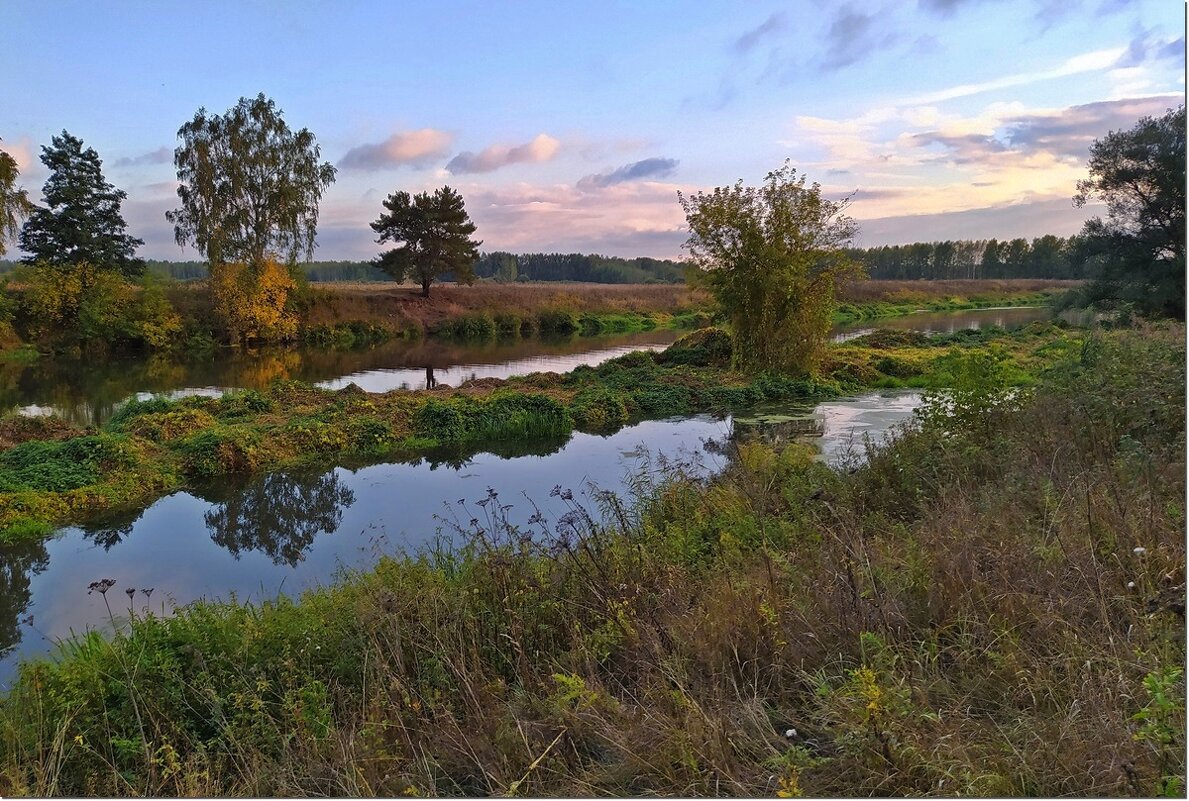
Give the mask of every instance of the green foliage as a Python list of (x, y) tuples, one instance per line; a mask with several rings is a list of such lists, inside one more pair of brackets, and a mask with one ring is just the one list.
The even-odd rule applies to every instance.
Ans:
[(18, 326), (32, 339), (44, 345), (58, 349), (83, 345), (127, 345), (155, 349), (165, 349), (174, 346), (176, 336), (182, 329), (181, 319), (154, 280), (143, 278), (134, 283), (113, 270), (100, 268), (87, 262), (56, 265), (40, 263), (23, 269), (17, 276), (24, 286), (18, 298), (16, 316)]
[(682, 265), (675, 261), (646, 258), (628, 259), (597, 255), (542, 253), (512, 254), (503, 251), (481, 254), (474, 268), (475, 276), (482, 278), (491, 278), (500, 282), (510, 282), (519, 280), (544, 281), (575, 281), (595, 283), (627, 284), (683, 283), (684, 277)]
[(370, 225), (379, 236), (379, 243), (392, 242), (398, 246), (385, 252), (377, 262), (377, 266), (398, 281), (409, 278), (421, 284), (423, 297), (429, 297), (429, 286), (445, 274), (452, 274), (455, 280), (469, 284), (474, 280), (473, 266), (478, 257), (478, 247), (482, 242), (470, 238), (476, 229), (466, 213), (461, 195), (447, 185), (431, 194), (423, 192), (413, 196), (403, 191), (390, 194), (383, 204), (387, 212)]
[(1134, 304), (1141, 312), (1185, 320), (1186, 266), (1185, 246), (1186, 116), (1184, 104), (1159, 118), (1143, 117), (1129, 130), (1112, 132), (1092, 145), (1089, 164), (1090, 178), (1078, 182), (1077, 206), (1096, 200), (1107, 203), (1107, 219), (1096, 217), (1086, 222), (1082, 232), (1084, 257), (1096, 264), (1097, 274), (1082, 299), (1104, 305)]
[(483, 312), (472, 312), (448, 319), (434, 332), (438, 335), (449, 338), (463, 340), (485, 340), (494, 338), (498, 332), (502, 334), (506, 331), (510, 333), (514, 331), (519, 334), (519, 318), (511, 319), (504, 317), (499, 327), (491, 315)]
[(544, 335), (568, 335), (579, 331), (579, 323), (574, 313), (563, 309), (546, 309), (537, 313), (537, 326), (540, 333)]
[(187, 475), (198, 478), (209, 478), (222, 475), (250, 472), (256, 465), (255, 457), (261, 438), (257, 432), (239, 427), (204, 429), (192, 435), (175, 441), (172, 445), (182, 457), (183, 469)]
[(762, 187), (745, 187), (741, 181), (732, 186), (680, 197), (691, 233), (686, 245), (698, 270), (698, 282), (710, 289), (730, 320), (735, 343), (733, 354), (736, 366), (752, 371), (779, 370), (811, 375), (819, 365), (832, 320), (835, 289), (854, 270), (841, 249), (855, 235), (855, 222), (844, 214), (849, 201), (834, 202), (822, 198), (819, 184), (808, 187), (788, 163), (770, 174)]
[(686, 364), (698, 366), (726, 367), (732, 362), (732, 339), (729, 332), (721, 328), (702, 328), (681, 337), (661, 353), (657, 358), (658, 362), (669, 364)]
[(75, 438), (63, 441), (35, 441), (25, 442), (0, 453), (0, 492), (18, 492), (24, 490), (63, 492), (94, 484), (99, 480), (104, 469), (129, 463), (131, 457), (126, 439), (117, 435), (102, 434)]
[[(223, 115), (208, 115), (204, 107), (177, 131), (181, 142), (174, 155), (181, 208), (166, 213), (179, 245), (192, 244), (214, 265), (239, 261), (258, 268), (271, 253), (293, 263), (302, 255), (309, 260), (314, 250), (319, 201), (325, 189), (333, 183), (336, 170), (329, 162), (319, 164), (320, 150), (313, 134), (304, 128), (295, 132), (288, 127), (274, 101), (260, 94), (254, 99), (243, 98)], [(235, 192), (224, 191), (229, 185), (238, 188)]]
[(554, 436), (569, 433), (572, 426), (571, 416), (566, 407), (550, 396), (504, 391), (479, 399), (469, 396), (457, 396), (446, 400), (430, 399), (418, 410), (414, 419), (414, 434), (444, 443), (458, 443), (471, 441)]
[(629, 415), (623, 395), (602, 387), (594, 386), (579, 392), (570, 406), (576, 428), (583, 431), (598, 432), (618, 429), (628, 421)]
[(104, 179), (101, 168), (102, 162), (93, 148), (83, 149), (81, 140), (64, 131), (51, 139), (51, 146), (43, 146), (40, 160), (51, 173), (43, 188), (46, 206), (33, 208), (20, 234), (20, 246), (28, 255), (24, 262), (58, 266), (88, 264), (99, 270), (113, 270), (126, 276), (135, 277), (144, 273), (144, 262), (133, 255), (143, 241), (128, 235), (120, 207), (127, 195)]
[(383, 343), (397, 335), (391, 329), (372, 322), (361, 320), (346, 321), (347, 322), (307, 327), (300, 330), (301, 340), (307, 344), (328, 348), (345, 349), (358, 348)]
[(33, 204), (29, 201), (27, 191), (16, 186), (19, 175), (19, 167), (11, 154), (0, 150), (0, 257), (6, 254), (8, 244), (18, 236), (20, 221), (26, 218), (33, 209)]

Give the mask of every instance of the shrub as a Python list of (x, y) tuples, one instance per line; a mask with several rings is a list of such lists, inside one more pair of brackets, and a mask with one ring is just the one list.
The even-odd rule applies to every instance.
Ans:
[(597, 432), (612, 430), (624, 425), (628, 420), (627, 408), (621, 395), (606, 388), (596, 386), (579, 392), (572, 401), (571, 409), (576, 428), (586, 431)]
[(537, 316), (538, 330), (543, 334), (571, 334), (579, 330), (579, 324), (572, 312), (558, 309), (540, 311)]
[(657, 360), (663, 363), (676, 364), (687, 364), (699, 366), (729, 366), (732, 355), (732, 339), (730, 333), (721, 328), (713, 327), (700, 329), (684, 335), (658, 355)]
[(130, 461), (127, 441), (119, 435), (101, 434), (51, 442), (30, 441), (16, 446), (0, 454), (0, 492), (13, 492), (28, 490), (63, 492), (94, 484), (100, 480), (103, 469)]
[(281, 341), (293, 338), (297, 330), (297, 318), (287, 303), (289, 294), (297, 285), (286, 267), (272, 259), (267, 259), (258, 268), (242, 263), (228, 263), (211, 265), (211, 288), (216, 314), (228, 339), (233, 343), (256, 341)]
[(172, 446), (182, 455), (184, 472), (193, 477), (208, 478), (220, 475), (250, 472), (255, 466), (255, 459), (260, 435), (250, 431), (224, 428), (204, 430), (191, 436), (174, 442)]
[(124, 425), (123, 430), (131, 434), (160, 442), (168, 442), (191, 434), (197, 431), (216, 425), (216, 419), (203, 409), (183, 408), (172, 411), (137, 415)]
[(439, 327), (437, 333), (442, 336), (463, 340), (480, 340), (491, 339), (496, 335), (497, 329), (496, 322), (489, 314), (482, 312), (464, 314), (446, 321)]

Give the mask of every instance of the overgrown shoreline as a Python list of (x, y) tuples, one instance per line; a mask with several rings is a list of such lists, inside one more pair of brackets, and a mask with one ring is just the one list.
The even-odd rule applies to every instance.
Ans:
[[(493, 521), (462, 528), (469, 546), (390, 560), (330, 587), (256, 606), (196, 603), (168, 618), (140, 617), (112, 641), (93, 634), (71, 645), (57, 662), (30, 662), (0, 708), (0, 791), (5, 794), (408, 795), (1180, 795), (1184, 786), (1185, 360), (1183, 325), (1084, 335), (1039, 326), (1013, 336), (990, 335), (951, 363), (953, 393), (924, 409), (917, 426), (849, 470), (831, 471), (798, 445), (776, 452), (755, 444), (740, 446), (723, 476), (707, 481), (675, 474), (634, 501), (581, 510), (528, 532)], [(886, 332), (836, 355), (848, 364), (916, 351)], [(996, 388), (1026, 369), (1033, 388), (1008, 395)], [(677, 370), (634, 358), (603, 370)]]
[(281, 468), (316, 458), (408, 459), (444, 446), (475, 449), (486, 442), (537, 436), (567, 436), (571, 431), (608, 432), (642, 419), (706, 412), (722, 413), (768, 401), (811, 401), (866, 387), (945, 386), (974, 381), (1019, 385), (1032, 382), (1040, 369), (1079, 345), (1081, 333), (1052, 324), (1037, 324), (1013, 333), (990, 329), (932, 336), (900, 332), (879, 332), (830, 348), (821, 381), (771, 375), (747, 376), (730, 370), (730, 336), (716, 328), (694, 332), (659, 354), (635, 352), (593, 368), (579, 368), (567, 374), (539, 373), (507, 380), (485, 379), (454, 388), (369, 394), (354, 386), (336, 392), (294, 382), (279, 382), (268, 390), (231, 393), (220, 398), (198, 397), (130, 402), (100, 429), (82, 430), (58, 419), (11, 416), (0, 421), (0, 539), (44, 537), (61, 525), (83, 522), (113, 511), (143, 506), (194, 481)]

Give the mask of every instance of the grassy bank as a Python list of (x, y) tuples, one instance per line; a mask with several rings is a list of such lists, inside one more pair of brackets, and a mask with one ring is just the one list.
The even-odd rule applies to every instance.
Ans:
[[(508, 795), (1176, 795), (1184, 793), (1185, 359), (1183, 327), (1099, 334), (1079, 341), (1035, 331), (997, 345), (1025, 356), (1056, 352), (1031, 389), (1009, 394), (971, 382), (926, 407), (916, 427), (851, 469), (832, 471), (795, 446), (778, 453), (754, 444), (740, 447), (724, 475), (707, 483), (676, 474), (632, 503), (604, 499), (604, 510), (580, 508), (529, 533), (502, 524), (497, 497), (461, 512), (469, 547), (382, 563), (333, 587), (257, 607), (199, 603), (170, 618), (139, 617), (113, 642), (91, 636), (70, 646), (61, 662), (26, 665), (16, 688), (0, 702), (0, 791), (5, 794)], [(902, 351), (903, 345), (875, 341), (859, 348)]]
[(0, 491), (0, 539), (43, 536), (62, 524), (81, 522), (111, 511), (144, 505), (191, 482), (229, 474), (248, 474), (310, 460), (355, 457), (377, 460), (410, 458), (443, 446), (475, 449), (499, 440), (566, 435), (573, 431), (609, 432), (635, 420), (701, 412), (722, 412), (766, 401), (810, 400), (869, 386), (947, 386), (965, 383), (1026, 384), (1046, 365), (1078, 346), (1082, 334), (1045, 323), (1010, 334), (992, 329), (935, 336), (880, 332), (831, 348), (823, 379), (811, 381), (771, 375), (747, 376), (730, 370), (730, 337), (714, 328), (695, 332), (660, 354), (638, 352), (563, 375), (540, 373), (508, 380), (484, 379), (455, 388), (370, 394), (352, 386), (336, 392), (293, 382), (277, 382), (265, 391), (245, 391), (224, 396), (129, 402), (100, 429), (83, 430), (58, 421), (11, 416), (0, 420)]

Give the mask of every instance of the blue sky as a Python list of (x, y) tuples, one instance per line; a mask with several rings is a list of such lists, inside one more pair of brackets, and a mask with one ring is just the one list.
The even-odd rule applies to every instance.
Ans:
[(63, 128), (100, 152), (108, 179), (128, 193), (124, 212), (147, 257), (181, 259), (196, 255), (177, 247), (163, 212), (177, 205), (172, 155), (177, 129), (201, 107), (221, 113), (242, 97), (264, 92), (278, 103), (291, 127), (308, 127), (340, 173), (322, 203), (316, 259), (370, 258), (379, 251), (369, 227), (387, 193), (451, 185), (462, 192), (486, 250), (595, 252), (676, 257), (686, 236), (676, 194), (735, 182), (756, 183), (787, 159), (835, 198), (855, 192), (851, 213), (862, 223), (858, 244), (1075, 233), (1089, 212), (1070, 203), (1093, 139), (1184, 102), (1184, 5), (1170, 0), (906, 0), (902, 2), (404, 2), (62, 2), (0, 0), (0, 147), (17, 157), (24, 183), (37, 196), (46, 175), (36, 155)]

